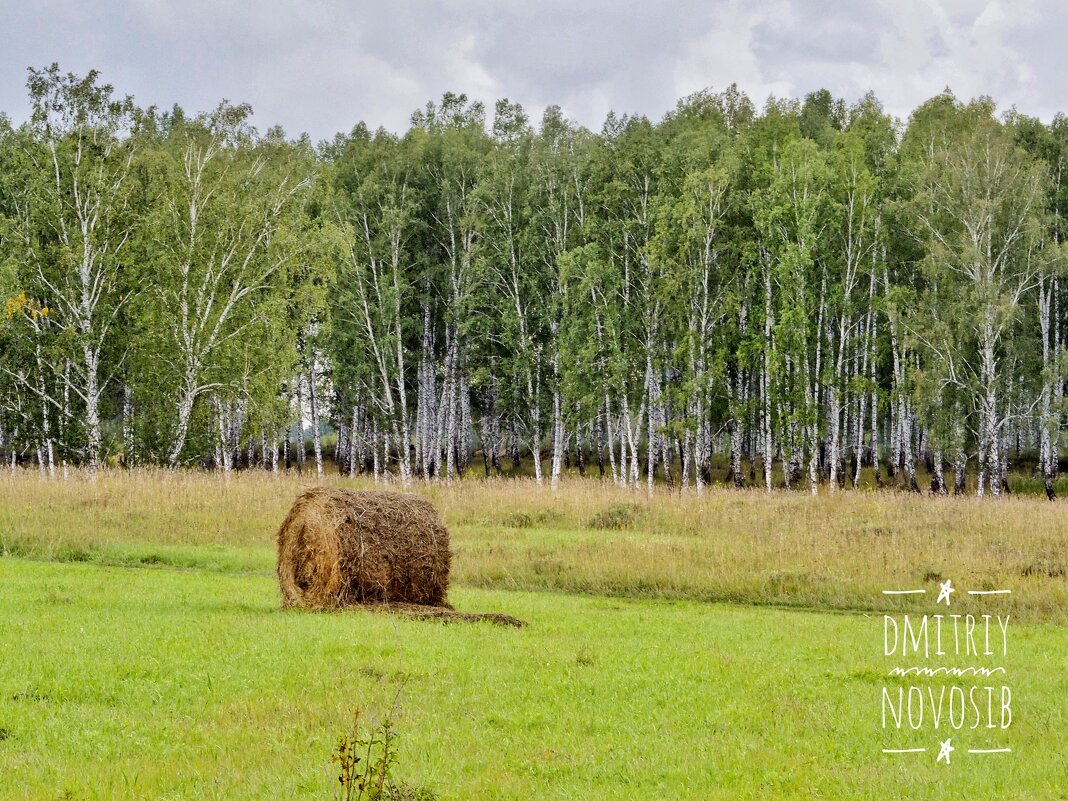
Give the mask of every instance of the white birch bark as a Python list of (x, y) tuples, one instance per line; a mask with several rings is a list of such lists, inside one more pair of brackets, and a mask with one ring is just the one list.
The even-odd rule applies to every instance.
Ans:
[(321, 480), (324, 472), (319, 408), (317, 386), (317, 376), (315, 366), (316, 358), (314, 352), (309, 359), (307, 379), (309, 390), (309, 400), (314, 452), (317, 477)]

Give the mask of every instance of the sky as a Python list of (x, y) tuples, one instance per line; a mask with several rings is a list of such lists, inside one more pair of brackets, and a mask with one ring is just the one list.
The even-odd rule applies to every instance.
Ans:
[(316, 141), (350, 130), (357, 121), (403, 131), (413, 110), (451, 90), (491, 103), (502, 96), (522, 103), (534, 120), (548, 104), (559, 104), (569, 118), (597, 130), (610, 110), (658, 119), (681, 97), (707, 87), (719, 92), (734, 82), (761, 107), (769, 95), (799, 97), (822, 87), (851, 102), (872, 89), (888, 111), (904, 119), (919, 104), (949, 86), (961, 100), (989, 94), (1003, 111), (1011, 107), (1047, 120), (1068, 104), (1058, 87), (1067, 66), (1068, 14), (1058, 0), (675, 0), (635, 2), (628, 0), (386, 0), (374, 3), (363, 0), (129, 0), (0, 0), (0, 109), (17, 123), (27, 118), (26, 68), (58, 62), (63, 70), (82, 74), (94, 68), (122, 94), (132, 94), (138, 104), (168, 108), (176, 102), (190, 112), (211, 110), (223, 99), (251, 103), (260, 129), (280, 123), (291, 136), (307, 131)]

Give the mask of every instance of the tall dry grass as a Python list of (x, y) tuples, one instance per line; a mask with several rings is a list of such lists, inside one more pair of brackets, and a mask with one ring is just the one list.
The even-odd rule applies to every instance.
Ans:
[[(700, 496), (657, 491), (653, 496), (593, 480), (570, 480), (557, 493), (526, 480), (467, 480), (451, 485), (413, 485), (412, 490), (431, 499), (442, 511), (453, 533), (453, 582), (470, 585), (868, 610), (901, 609), (933, 610), (937, 582), (951, 579), (959, 591), (953, 598), (953, 612), (1007, 612), (1030, 619), (1068, 623), (1068, 519), (1064, 504), (1029, 498), (940, 498), (892, 492), (843, 492), (812, 497), (805, 493), (713, 489)], [(0, 552), (28, 557), (109, 561), (134, 552), (142, 562), (169, 561), (168, 549), (180, 550), (189, 566), (198, 566), (198, 551), (240, 555), (220, 562), (224, 569), (270, 570), (274, 533), (297, 493), (315, 481), (313, 475), (275, 477), (254, 470), (225, 477), (208, 473), (147, 470), (105, 473), (92, 483), (83, 476), (49, 482), (31, 471), (0, 474)], [(965, 589), (1012, 589), (1009, 597), (967, 597)], [(881, 589), (926, 588), (927, 596), (889, 597)], [(369, 482), (328, 476), (325, 483), (341, 486), (370, 486)]]

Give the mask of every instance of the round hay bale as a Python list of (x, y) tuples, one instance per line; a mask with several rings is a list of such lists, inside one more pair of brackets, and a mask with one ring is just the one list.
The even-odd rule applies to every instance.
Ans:
[(300, 494), (277, 534), (277, 572), (284, 605), (330, 609), (365, 603), (406, 603), (433, 606), (446, 606), (451, 557), (448, 532), (437, 510), (427, 501), (417, 496), (385, 491), (352, 491), (318, 486)]

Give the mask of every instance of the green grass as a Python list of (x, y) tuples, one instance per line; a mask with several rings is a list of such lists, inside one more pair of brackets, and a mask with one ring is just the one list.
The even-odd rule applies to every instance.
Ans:
[(452, 599), (461, 609), (504, 611), (529, 621), (525, 630), (414, 621), (359, 611), (331, 614), (280, 611), (275, 586), (269, 576), (159, 565), (148, 569), (3, 558), (0, 569), (0, 799), (327, 799), (333, 796), (330, 750), (356, 704), (381, 715), (404, 678), (397, 723), (402, 736), (399, 776), (435, 789), (443, 799), (964, 799), (1064, 799), (1068, 781), (1064, 736), (1068, 729), (1068, 629), (1047, 625), (1010, 628), (1009, 679), (1014, 695), (1014, 723), (1006, 732), (962, 731), (952, 736), (958, 748), (1011, 745), (1011, 755), (969, 756), (958, 750), (950, 767), (934, 764), (934, 754), (883, 755), (881, 747), (917, 741), (934, 748), (939, 734), (928, 729), (902, 737), (881, 729), (879, 697), (890, 660), (882, 656), (881, 616), (815, 613), (674, 601), (584, 597), (554, 593), (457, 588)]
[[(712, 490), (701, 496), (637, 492), (594, 481), (566, 482), (558, 493), (525, 481), (476, 481), (413, 487), (440, 507), (453, 534), (453, 602), (464, 611), (501, 611), (529, 621), (525, 630), (414, 621), (358, 611), (326, 615), (280, 610), (274, 578), (273, 534), (293, 498), (312, 477), (272, 477), (256, 470), (232, 477), (159, 471), (107, 472), (96, 480), (45, 481), (20, 471), (0, 476), (0, 799), (331, 799), (335, 790), (329, 755), (354, 706), (380, 717), (403, 684), (396, 724), (402, 736), (399, 777), (454, 801), (513, 799), (943, 799), (1047, 801), (1068, 799), (1068, 520), (1062, 504), (1028, 499), (939, 499), (896, 492), (806, 493)], [(885, 673), (902, 662), (882, 656), (882, 610), (933, 612), (934, 596), (883, 596), (881, 587), (936, 587), (949, 577), (959, 589), (952, 611), (1011, 613), (1007, 684), (1012, 687), (1014, 720), (1008, 731), (883, 731), (880, 710), (881, 687), (902, 684)], [(951, 766), (934, 764), (937, 742), (949, 735), (958, 748)], [(980, 601), (962, 590), (1011, 586), (1014, 594)], [(966, 755), (967, 747), (1012, 747), (1009, 755)], [(883, 755), (881, 748), (920, 745), (928, 754)], [(938, 688), (947, 679), (908, 681)], [(340, 486), (368, 485), (327, 477)]]

